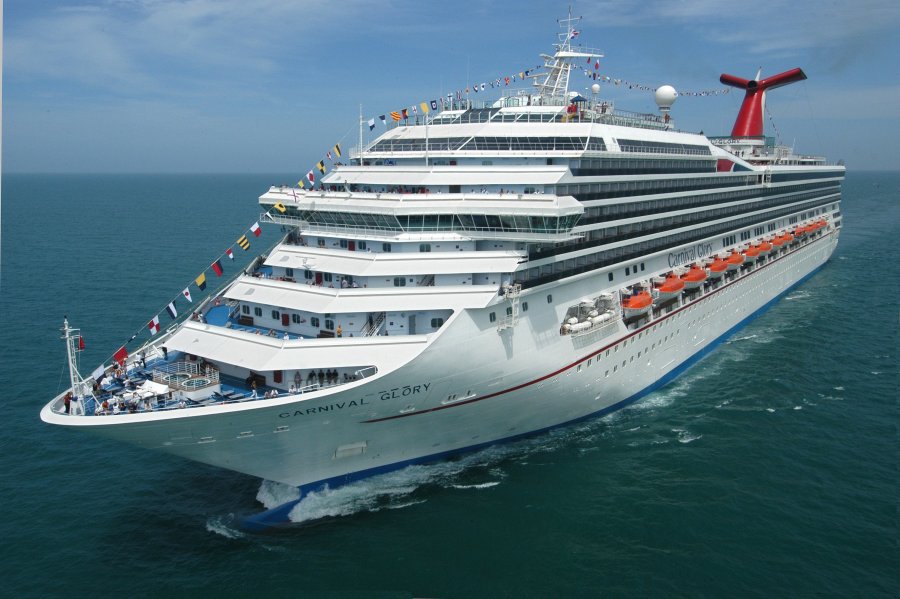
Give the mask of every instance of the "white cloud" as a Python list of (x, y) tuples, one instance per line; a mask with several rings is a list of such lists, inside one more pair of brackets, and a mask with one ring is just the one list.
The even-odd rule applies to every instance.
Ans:
[(764, 2), (712, 0), (652, 0), (641, 2), (626, 0), (600, 0), (593, 3), (583, 2), (578, 7), (588, 21), (603, 27), (675, 26), (692, 30), (697, 36), (720, 44), (742, 49), (750, 54), (765, 55), (782, 54), (811, 49), (832, 49), (836, 54), (852, 50), (867, 36), (892, 37), (900, 23), (900, 4), (893, 0), (876, 0), (803, 2), (795, 0), (777, 0)]

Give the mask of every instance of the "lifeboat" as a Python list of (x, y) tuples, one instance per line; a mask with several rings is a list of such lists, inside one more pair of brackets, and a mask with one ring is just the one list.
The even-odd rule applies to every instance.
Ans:
[(710, 278), (718, 278), (727, 270), (729, 265), (726, 261), (722, 259), (717, 257), (714, 261), (707, 266), (707, 270), (709, 274)]
[(681, 278), (671, 272), (662, 283), (657, 288), (657, 297), (658, 301), (664, 301), (678, 295), (685, 288), (685, 283)]
[(692, 265), (688, 272), (684, 274), (680, 277), (683, 282), (686, 289), (696, 289), (705, 281), (708, 275), (705, 270), (696, 265)]
[(646, 291), (641, 291), (630, 296), (624, 299), (623, 304), (623, 311), (626, 318), (637, 316), (645, 313), (649, 311), (652, 305), (652, 296)]
[(734, 250), (731, 254), (725, 261), (727, 265), (727, 270), (732, 271), (737, 270), (744, 261), (744, 256)]
[(782, 240), (786, 243), (790, 243), (794, 241), (794, 237), (790, 232), (786, 232), (782, 237)]
[(742, 252), (744, 256), (744, 261), (748, 263), (755, 261), (760, 254), (760, 250), (759, 246), (751, 246), (746, 249)]
[(785, 243), (785, 239), (781, 236), (779, 236), (772, 239), (771, 243), (775, 248), (776, 250), (781, 248)]
[(760, 255), (764, 256), (769, 254), (773, 250), (773, 245), (768, 241), (764, 241), (757, 246), (759, 250)]

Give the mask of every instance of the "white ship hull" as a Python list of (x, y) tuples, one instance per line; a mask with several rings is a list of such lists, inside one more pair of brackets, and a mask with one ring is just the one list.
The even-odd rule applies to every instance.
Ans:
[[(419, 356), (393, 372), (312, 394), (193, 410), (130, 415), (125, 423), (121, 418), (70, 418), (45, 407), (41, 417), (50, 422), (85, 429), (101, 435), (308, 490), (343, 483), (393, 469), (505, 441), (618, 409), (666, 383), (826, 262), (837, 244), (839, 230), (833, 231), (637, 329), (628, 331), (620, 320), (616, 332), (603, 338), (560, 336), (558, 329), (568, 303), (606, 290), (588, 278), (530, 294), (532, 308), (520, 318), (517, 325), (500, 331), (475, 310), (462, 312)], [(552, 292), (553, 305), (543, 299)]]

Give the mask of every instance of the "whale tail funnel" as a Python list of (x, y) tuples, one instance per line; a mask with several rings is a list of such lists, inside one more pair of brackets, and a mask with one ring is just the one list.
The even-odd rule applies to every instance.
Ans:
[(772, 89), (807, 79), (806, 74), (799, 68), (795, 68), (764, 79), (759, 79), (749, 80), (726, 74), (720, 75), (720, 82), (726, 85), (746, 90), (745, 97), (731, 133), (732, 137), (759, 137), (763, 135), (763, 114), (765, 106), (765, 94), (767, 90)]

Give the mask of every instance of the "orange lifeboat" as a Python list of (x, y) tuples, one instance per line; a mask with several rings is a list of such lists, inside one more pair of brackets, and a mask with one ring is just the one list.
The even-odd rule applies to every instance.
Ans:
[(717, 257), (714, 261), (707, 266), (707, 269), (711, 278), (716, 278), (722, 275), (727, 269), (729, 265), (726, 261), (722, 259)]
[(772, 239), (771, 244), (776, 247), (774, 248), (776, 249), (780, 249), (785, 243), (785, 239), (781, 236), (779, 236)]
[(680, 277), (684, 283), (684, 287), (688, 289), (694, 289), (699, 287), (708, 276), (705, 270), (700, 268), (696, 265), (692, 265), (688, 272), (684, 274)]
[(744, 262), (751, 262), (755, 261), (760, 254), (760, 250), (759, 246), (751, 246), (746, 249), (742, 252), (744, 256)]
[(623, 300), (623, 311), (626, 318), (635, 316), (648, 312), (652, 304), (652, 296), (646, 291), (640, 291), (628, 297)]
[(793, 241), (794, 241), (794, 237), (790, 232), (786, 232), (782, 237), (782, 239), (785, 243), (789, 243)]
[(733, 251), (731, 255), (725, 260), (728, 270), (731, 271), (737, 270), (744, 261), (744, 257), (738, 251)]
[(759, 253), (764, 256), (770, 253), (774, 246), (768, 241), (764, 241), (756, 247), (760, 248), (759, 249)]
[(657, 287), (658, 297), (659, 300), (665, 300), (675, 296), (685, 287), (685, 282), (674, 273), (670, 273), (662, 283)]

